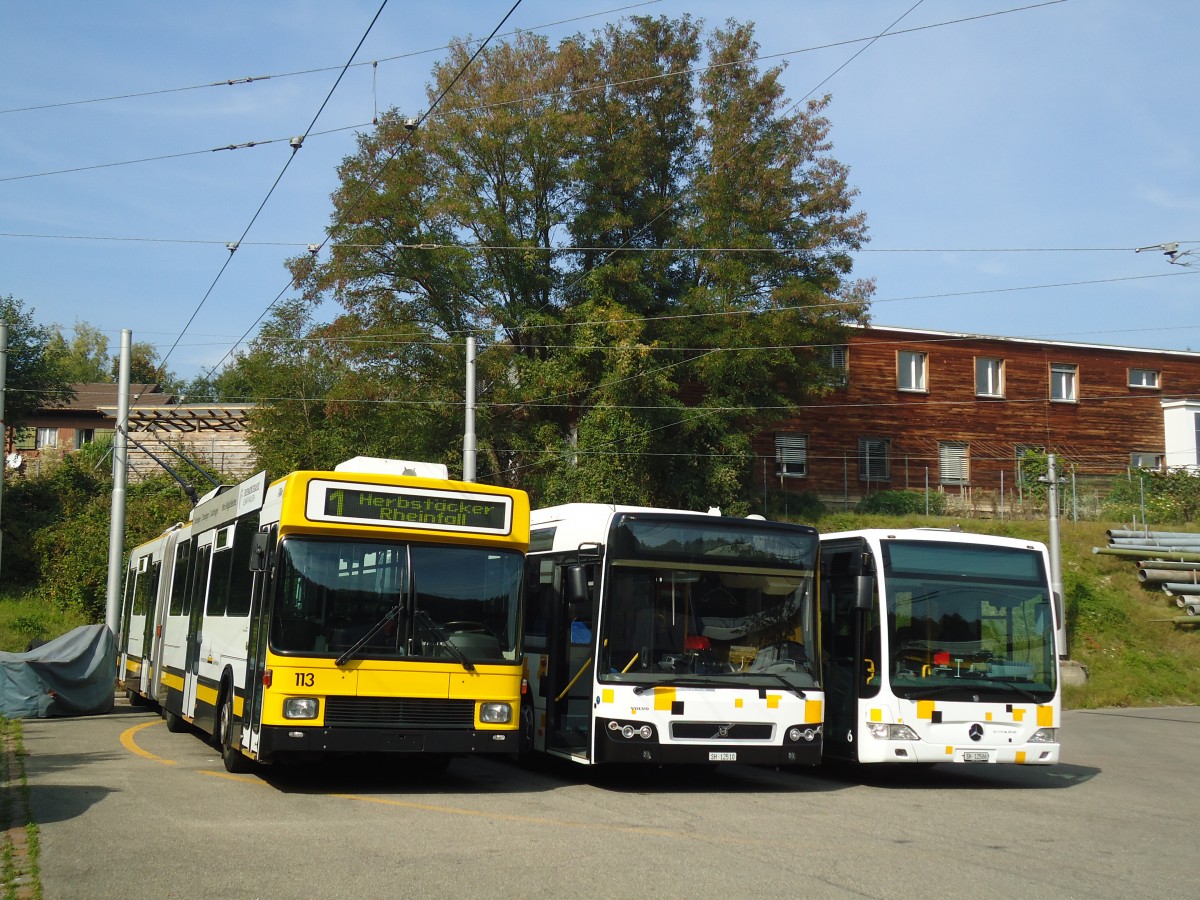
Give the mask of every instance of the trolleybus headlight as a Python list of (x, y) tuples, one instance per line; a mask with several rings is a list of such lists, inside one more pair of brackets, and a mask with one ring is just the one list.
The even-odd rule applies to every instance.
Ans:
[(509, 724), (513, 719), (511, 704), (507, 703), (492, 702), (480, 704), (480, 722), (487, 724)]
[(288, 719), (316, 719), (319, 714), (319, 700), (315, 698), (297, 697), (292, 697), (284, 699), (283, 708), (283, 718)]
[(1057, 728), (1042, 728), (1033, 733), (1029, 739), (1029, 743), (1057, 743)]
[(916, 741), (920, 738), (909, 726), (883, 723), (869, 722), (867, 726), (869, 731), (874, 738), (881, 740), (904, 741)]

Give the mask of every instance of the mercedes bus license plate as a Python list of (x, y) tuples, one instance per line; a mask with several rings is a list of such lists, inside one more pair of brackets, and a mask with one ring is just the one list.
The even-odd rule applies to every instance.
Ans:
[(985, 763), (989, 761), (989, 753), (985, 751), (964, 751), (962, 755), (963, 762), (968, 762)]
[(737, 758), (736, 752), (709, 752), (708, 759), (711, 762), (735, 762)]

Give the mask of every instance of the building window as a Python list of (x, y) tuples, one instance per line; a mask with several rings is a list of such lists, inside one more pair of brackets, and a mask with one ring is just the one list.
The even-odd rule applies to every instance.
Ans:
[(775, 434), (776, 477), (807, 477), (807, 435), (789, 434)]
[(940, 483), (950, 485), (966, 485), (969, 480), (969, 446), (966, 442), (946, 441), (938, 444)]
[(922, 352), (906, 351), (898, 351), (898, 390), (905, 391), (923, 392), (927, 390), (926, 381), (927, 354)]
[(1150, 451), (1135, 451), (1130, 454), (1130, 466), (1133, 468), (1140, 468), (1157, 470), (1162, 471), (1164, 460), (1164, 454)]
[(1050, 400), (1065, 402), (1077, 402), (1077, 366), (1073, 364), (1059, 363), (1053, 363), (1051, 367), (1050, 382)]
[(38, 427), (36, 437), (36, 449), (46, 449), (57, 448), (58, 444), (58, 428), (46, 428)]
[(1128, 385), (1131, 387), (1153, 389), (1158, 389), (1160, 386), (1160, 371), (1151, 369), (1131, 368), (1129, 371)]
[(890, 443), (889, 439), (873, 438), (859, 438), (859, 480), (870, 482), (885, 482), (890, 480)]
[(848, 383), (848, 347), (844, 345), (829, 347), (829, 361), (831, 372), (831, 383), (837, 387), (845, 387)]
[(1004, 363), (1003, 359), (977, 357), (975, 361), (975, 392), (977, 396), (986, 397), (1004, 397)]
[(94, 442), (95, 438), (95, 429), (75, 429), (75, 448), (80, 449), (86, 444)]

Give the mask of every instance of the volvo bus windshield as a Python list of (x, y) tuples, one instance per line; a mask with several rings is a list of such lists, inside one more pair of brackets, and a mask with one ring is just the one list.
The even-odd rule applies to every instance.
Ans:
[(776, 690), (782, 686), (796, 690), (819, 685), (817, 638), (812, 599), (813, 573), (818, 541), (815, 530), (781, 529), (757, 519), (716, 527), (715, 523), (691, 520), (656, 521), (652, 516), (628, 515), (616, 523), (611, 536), (599, 638), (598, 680), (649, 685), (674, 683), (710, 687), (759, 685)]

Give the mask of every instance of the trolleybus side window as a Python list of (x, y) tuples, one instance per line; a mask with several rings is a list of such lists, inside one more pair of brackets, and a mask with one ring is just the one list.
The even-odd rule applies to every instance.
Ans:
[(185, 613), (185, 600), (190, 572), (191, 552), (192, 546), (189, 540), (179, 541), (175, 548), (175, 560), (168, 613), (174, 617)]

